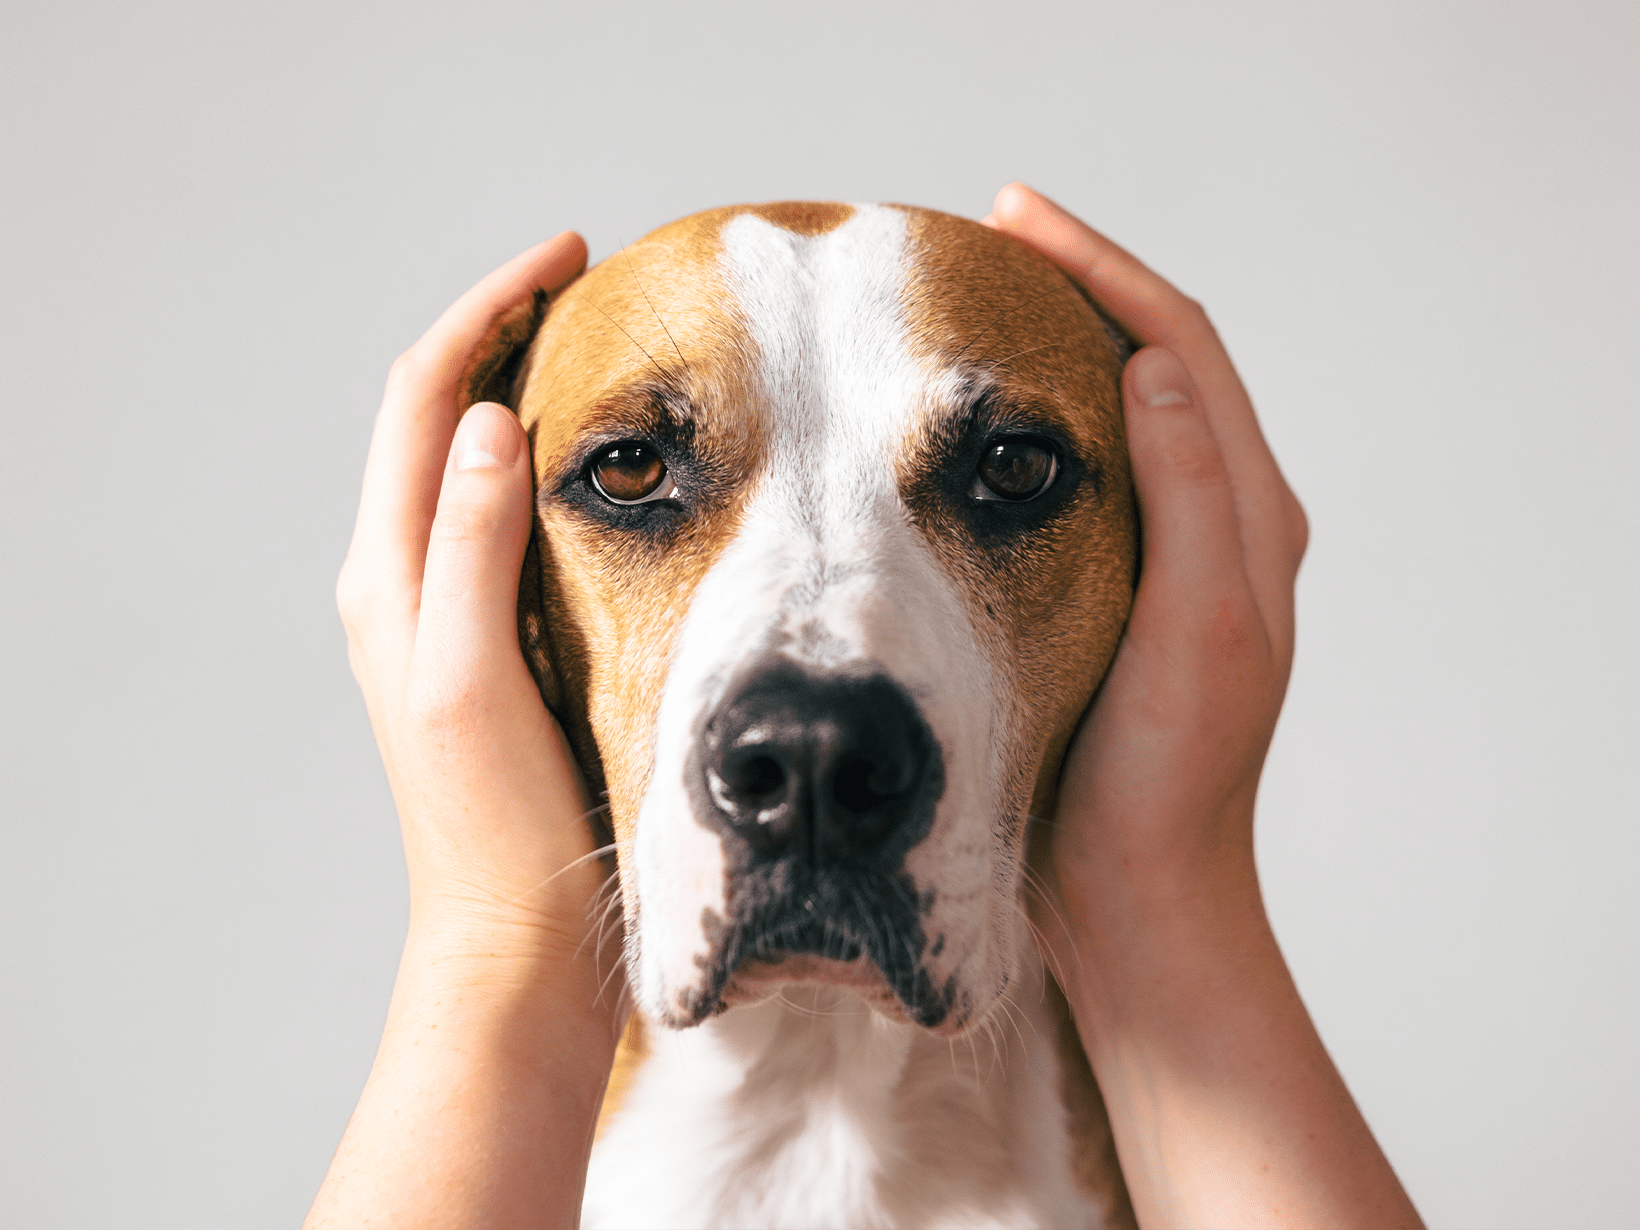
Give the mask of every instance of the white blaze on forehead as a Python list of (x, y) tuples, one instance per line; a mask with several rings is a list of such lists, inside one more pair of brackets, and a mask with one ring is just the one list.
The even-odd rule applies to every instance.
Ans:
[(885, 671), (914, 697), (941, 748), (947, 782), (931, 834), (906, 860), (918, 887), (937, 887), (935, 927), (949, 932), (951, 960), (983, 947), (998, 788), (993, 726), (998, 683), (968, 623), (966, 605), (905, 513), (895, 470), (923, 415), (955, 395), (956, 379), (915, 359), (907, 345), (903, 298), (908, 272), (907, 215), (891, 207), (861, 206), (842, 226), (815, 236), (794, 235), (751, 213), (735, 217), (721, 229), (722, 271), (755, 350), (766, 450), (764, 472), (753, 477), (740, 529), (693, 594), (657, 716), (654, 774), (638, 818), (635, 856), (642, 907), (640, 1003), (663, 1014), (698, 981), (709, 946), (700, 924), (703, 908), (724, 916), (723, 852), (718, 836), (694, 818), (689, 775), (700, 729), (740, 670), (773, 649), (818, 671), (853, 666)]

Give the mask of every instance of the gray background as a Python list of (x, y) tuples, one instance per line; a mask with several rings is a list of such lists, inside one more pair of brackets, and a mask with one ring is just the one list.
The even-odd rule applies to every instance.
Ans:
[(331, 601), (386, 366), (460, 290), (528, 244), (573, 225), (599, 258), (665, 220), (717, 203), (789, 197), (902, 200), (979, 216), (1006, 179), (1034, 181), (1209, 304), (1315, 526), (1301, 585), (1300, 655), (1262, 801), (1260, 850), (1272, 915), (1310, 1006), (1373, 1126), (1424, 1213), (1438, 1226), (1607, 1225), (1631, 1219), (1640, 1197), (1636, 735), (1638, 187), (1640, 20), (1632, 3), (1074, 4), (317, 5), (281, 4), (17, 5), (3, 8), (0, 326), (4, 381), (0, 913), (0, 1224), (10, 1227), (290, 1226), (301, 1218), (361, 1086), (382, 1020), (407, 908), (395, 822)]

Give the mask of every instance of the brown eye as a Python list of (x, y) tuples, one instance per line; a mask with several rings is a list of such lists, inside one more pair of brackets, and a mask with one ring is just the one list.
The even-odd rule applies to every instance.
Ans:
[(1054, 451), (1043, 441), (1029, 437), (1003, 437), (988, 445), (978, 464), (976, 480), (969, 494), (974, 498), (986, 500), (1025, 501), (1037, 496), (1051, 484), (1057, 472), (1057, 461)]
[(626, 441), (605, 448), (595, 456), (590, 468), (590, 475), (594, 486), (607, 499), (616, 504), (637, 504), (665, 498), (675, 493), (676, 489), (659, 454), (649, 445), (634, 441)]

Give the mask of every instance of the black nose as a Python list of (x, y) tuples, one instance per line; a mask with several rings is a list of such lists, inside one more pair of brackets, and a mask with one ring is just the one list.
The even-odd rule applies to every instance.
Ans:
[(814, 865), (871, 862), (897, 858), (928, 830), (944, 782), (938, 745), (913, 701), (897, 683), (883, 675), (827, 676), (809, 674), (785, 659), (752, 671), (709, 718), (702, 735), (701, 778), (713, 811), (727, 829), (746, 841), (754, 860), (798, 859)]

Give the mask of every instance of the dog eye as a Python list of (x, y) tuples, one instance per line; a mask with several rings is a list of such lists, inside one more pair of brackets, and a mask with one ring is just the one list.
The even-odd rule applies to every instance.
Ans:
[(986, 448), (977, 467), (976, 478), (968, 494), (974, 499), (1019, 502), (1034, 498), (1050, 486), (1057, 474), (1058, 464), (1055, 452), (1046, 442), (1032, 437), (1012, 436), (993, 440)]
[(639, 504), (671, 497), (676, 491), (676, 486), (669, 474), (663, 460), (651, 446), (638, 441), (625, 441), (607, 447), (596, 454), (589, 468), (591, 481), (600, 494), (613, 503), (623, 505)]

